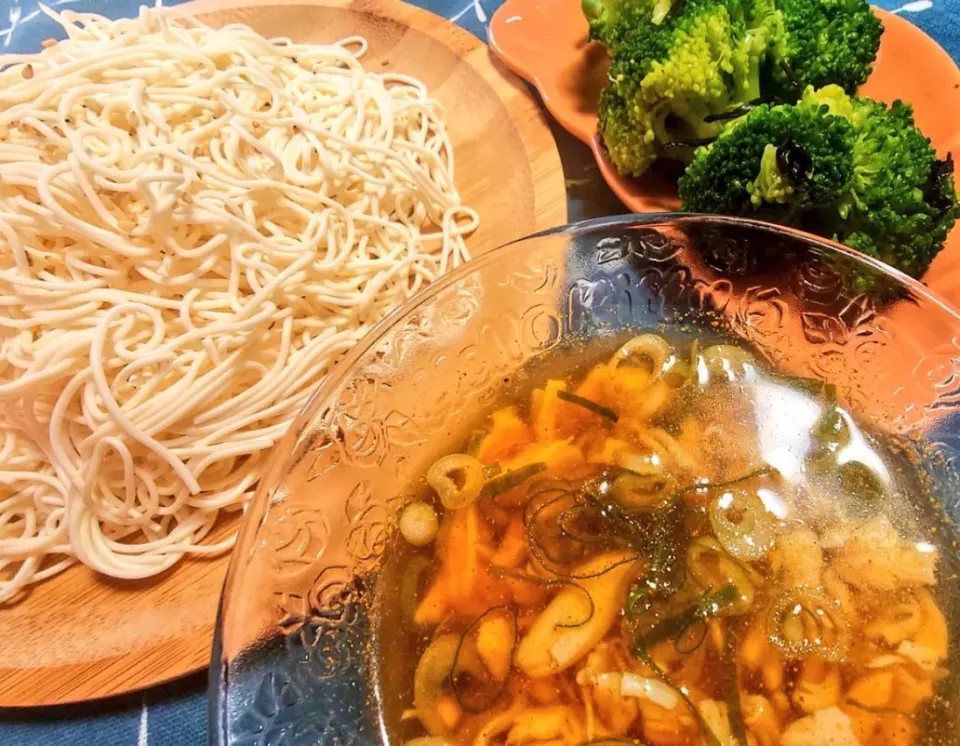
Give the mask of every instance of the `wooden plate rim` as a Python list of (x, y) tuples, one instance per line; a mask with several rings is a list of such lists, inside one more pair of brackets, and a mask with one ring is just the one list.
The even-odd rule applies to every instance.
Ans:
[[(297, 0), (293, 4), (282, 0), (195, 0), (172, 8), (190, 15), (202, 15), (245, 8), (282, 6), (289, 9), (316, 6), (366, 13), (386, 18), (432, 37), (476, 71), (492, 89), (515, 126), (530, 165), (534, 205), (532, 232), (567, 223), (567, 201), (561, 161), (545, 115), (522, 84), (489, 50), (483, 42), (446, 19), (421, 8), (392, 0)], [(30, 669), (0, 667), (0, 708), (29, 707), (74, 704), (100, 698), (130, 693), (161, 684), (204, 669), (209, 665), (215, 620), (212, 615), (208, 624), (157, 646), (86, 662)], [(122, 672), (128, 663), (137, 662), (136, 671), (141, 667), (155, 658), (158, 665), (153, 675), (124, 678)], [(209, 562), (209, 571), (225, 575), (228, 560), (227, 556)], [(84, 681), (83, 687), (70, 687), (70, 680)]]

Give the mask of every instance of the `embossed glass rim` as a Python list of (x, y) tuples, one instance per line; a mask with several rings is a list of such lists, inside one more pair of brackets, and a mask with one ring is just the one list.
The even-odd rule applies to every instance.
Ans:
[(230, 661), (223, 658), (223, 629), (228, 591), (240, 578), (241, 566), (240, 548), (245, 547), (261, 521), (268, 494), (265, 485), (274, 483), (272, 476), (287, 473), (291, 459), (295, 457), (300, 436), (326, 400), (339, 389), (361, 359), (401, 322), (450, 287), (521, 250), (524, 245), (545, 238), (566, 235), (572, 242), (598, 233), (654, 226), (670, 226), (708, 225), (747, 229), (793, 238), (811, 247), (842, 255), (901, 284), (925, 303), (931, 303), (953, 319), (960, 327), (960, 311), (935, 295), (921, 282), (881, 262), (838, 243), (797, 229), (750, 219), (695, 213), (664, 212), (660, 213), (630, 214), (592, 219), (554, 227), (516, 239), (483, 254), (445, 276), (392, 312), (380, 322), (351, 350), (347, 353), (318, 387), (297, 416), (286, 434), (274, 447), (260, 486), (245, 512), (220, 598), (213, 639), (208, 689), (208, 735), (212, 744), (229, 744), (227, 707), (230, 684)]

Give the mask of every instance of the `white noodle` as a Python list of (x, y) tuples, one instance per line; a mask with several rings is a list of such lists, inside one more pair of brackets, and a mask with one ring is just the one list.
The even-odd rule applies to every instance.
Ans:
[(254, 493), (266, 456), (334, 362), (374, 324), (429, 282), (468, 259), (464, 239), (480, 221), (455, 190), (453, 156), (442, 107), (419, 81), (404, 75), (366, 72), (360, 61), (367, 42), (355, 36), (324, 47), (265, 38), (237, 24), (217, 30), (162, 11), (142, 9), (138, 18), (113, 21), (91, 14), (47, 12), (65, 28), (68, 38), (35, 55), (0, 56), (0, 604), (78, 561), (115, 578), (142, 578), (164, 571), (186, 555), (225, 552), (233, 542), (203, 543), (221, 511), (236, 511)]

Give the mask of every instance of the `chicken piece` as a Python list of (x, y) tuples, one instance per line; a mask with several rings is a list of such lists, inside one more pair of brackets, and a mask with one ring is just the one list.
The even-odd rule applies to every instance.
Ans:
[(679, 713), (683, 708), (683, 701), (675, 689), (656, 678), (630, 670), (635, 667), (634, 661), (627, 653), (619, 641), (601, 643), (587, 657), (577, 676), (577, 682), (594, 705), (601, 727), (610, 735), (622, 735), (632, 726), (644, 703), (649, 702), (659, 707)]
[(506, 739), (506, 746), (523, 746), (536, 744), (561, 743), (570, 746), (577, 746), (584, 741), (585, 733), (582, 721), (579, 715), (572, 707), (557, 705), (548, 707), (528, 708), (521, 711), (515, 716)]
[(522, 519), (516, 516), (509, 522), (500, 543), (490, 558), (490, 563), (498, 567), (507, 568), (515, 568), (527, 558), (527, 538)]
[(737, 653), (739, 663), (749, 672), (760, 671), (761, 679), (767, 691), (771, 693), (777, 692), (782, 688), (784, 679), (784, 665), (782, 657), (779, 652), (770, 642), (765, 625), (766, 613), (762, 611), (757, 614), (751, 622), (746, 636)]
[(940, 654), (929, 648), (918, 644), (910, 640), (904, 640), (897, 648), (897, 652), (905, 658), (910, 660), (915, 663), (922, 669), (929, 672), (936, 672), (939, 661), (943, 658)]
[(755, 615), (751, 621), (745, 637), (738, 651), (738, 662), (749, 671), (754, 671), (760, 668), (771, 647), (764, 623), (765, 612), (761, 611)]
[(502, 681), (506, 679), (510, 669), (515, 630), (512, 624), (502, 616), (490, 615), (481, 622), (478, 630), (476, 646), (477, 652), (484, 665), (497, 681)]
[(647, 434), (641, 437), (641, 442), (648, 446), (652, 451), (659, 453), (664, 460), (669, 462), (674, 470), (680, 470), (688, 474), (696, 472), (697, 462), (680, 442), (669, 433), (661, 428), (650, 428)]
[(792, 705), (788, 696), (784, 691), (777, 690), (771, 693), (770, 697), (770, 701), (781, 722), (790, 719), (793, 715)]
[(436, 711), (439, 718), (448, 731), (452, 731), (456, 728), (463, 716), (463, 712), (456, 699), (451, 695), (444, 695), (438, 698), (436, 705)]
[(491, 427), (476, 449), (476, 458), (485, 464), (493, 464), (513, 457), (519, 449), (533, 441), (535, 437), (533, 428), (524, 422), (520, 416), (516, 407), (510, 406), (494, 412), (491, 417)]
[(920, 704), (933, 696), (933, 683), (930, 678), (916, 675), (905, 666), (897, 666), (892, 668), (894, 675), (892, 702), (896, 703), (896, 709), (902, 712), (911, 713), (918, 708)]
[(806, 713), (811, 713), (828, 708), (839, 703), (841, 691), (841, 680), (839, 666), (835, 664), (830, 664), (818, 658), (808, 658), (803, 664), (792, 695), (792, 701), (797, 708)]
[(604, 642), (597, 646), (590, 652), (577, 676), (577, 681), (584, 689), (585, 695), (591, 698), (595, 714), (609, 734), (619, 736), (626, 733), (639, 715), (639, 706), (636, 699), (624, 696), (622, 692), (622, 674), (616, 670), (618, 666), (609, 643)]
[(517, 667), (531, 678), (546, 676), (565, 670), (578, 661), (600, 642), (614, 624), (622, 607), (628, 581), (634, 572), (636, 563), (630, 561), (634, 555), (627, 552), (608, 552), (591, 559), (578, 568), (575, 574), (583, 578), (576, 583), (580, 588), (566, 586), (556, 595), (538, 617), (518, 645), (514, 661)]
[(881, 716), (870, 746), (910, 746), (914, 744), (917, 733), (917, 727), (912, 720), (904, 715), (888, 713)]
[(511, 728), (518, 714), (526, 709), (526, 701), (521, 697), (514, 701), (509, 708), (501, 712), (491, 715), (478, 732), (473, 741), (473, 746), (490, 746), (493, 742), (498, 741), (500, 736)]
[[(584, 471), (585, 462), (582, 452), (572, 442), (571, 438), (567, 440), (555, 440), (524, 446), (515, 457), (501, 464), (505, 472), (515, 470), (534, 464), (544, 464), (546, 468), (544, 475), (568, 478), (588, 473)], [(525, 485), (521, 485), (498, 496), (498, 502), (502, 505), (520, 505), (528, 496)]]
[(468, 605), (474, 595), (478, 577), (478, 565), (479, 521), (476, 504), (471, 504), (463, 508), (452, 512), (453, 517), (450, 529), (446, 539), (446, 547), (456, 547), (456, 552), (445, 551), (443, 555), (443, 566), (441, 571), (446, 578), (447, 586), (447, 596), (451, 605), (456, 608)]
[(843, 582), (832, 568), (828, 568), (822, 573), (823, 587), (829, 597), (836, 600), (847, 619), (853, 626), (857, 626), (860, 619), (860, 611), (849, 586)]
[(929, 591), (923, 590), (917, 595), (918, 605), (922, 622), (910, 640), (903, 641), (898, 648), (898, 652), (914, 661), (926, 671), (934, 671), (941, 661), (947, 657), (949, 640), (949, 634), (945, 617)]
[(636, 675), (616, 672), (597, 674), (590, 681), (589, 685), (585, 685), (585, 691), (592, 700), (596, 715), (605, 731), (610, 735), (625, 735), (639, 715), (640, 709), (637, 699), (625, 696), (623, 692), (623, 677)]
[(697, 709), (710, 731), (714, 735), (721, 746), (740, 746), (734, 738), (729, 720), (727, 705), (708, 698), (700, 703)]
[(593, 464), (614, 465), (619, 465), (621, 455), (635, 450), (635, 447), (630, 443), (624, 440), (612, 437), (609, 437), (602, 440), (599, 450), (588, 446), (598, 444), (588, 444), (584, 450), (587, 455), (587, 461)]
[(556, 704), (561, 698), (564, 688), (564, 682), (558, 677), (548, 677), (525, 681), (526, 690), (530, 697), (539, 705), (547, 705)]
[(879, 611), (878, 616), (863, 628), (863, 632), (868, 638), (881, 641), (890, 646), (895, 646), (913, 637), (920, 628), (923, 620), (921, 609), (915, 598), (911, 598), (903, 602), (885, 605)]
[(785, 665), (782, 657), (777, 653), (766, 658), (761, 668), (761, 679), (766, 690), (772, 693), (778, 692), (783, 689), (785, 674)]
[(526, 581), (525, 579), (504, 576), (501, 582), (509, 589), (511, 597), (518, 606), (524, 609), (524, 607), (539, 608), (544, 604), (548, 595), (548, 590), (545, 586), (535, 583)]
[(847, 701), (865, 707), (877, 709), (889, 706), (893, 693), (894, 673), (889, 670), (881, 670), (868, 673), (855, 680), (848, 691), (846, 697)]
[(644, 373), (638, 369), (621, 365), (617, 370), (607, 390), (617, 412), (621, 414), (624, 421), (636, 427), (649, 422), (670, 404), (675, 396), (675, 391), (662, 382), (644, 383)]
[(785, 729), (780, 746), (862, 746), (855, 733), (849, 716), (837, 707), (830, 707), (794, 721)]
[(647, 699), (640, 699), (639, 704), (641, 714), (642, 732), (644, 740), (653, 746), (680, 746), (688, 743), (697, 731), (698, 727), (686, 707), (680, 708), (667, 708)]
[(888, 518), (882, 514), (863, 522), (853, 522), (844, 526), (844, 530), (831, 532), (830, 546), (836, 545), (835, 558), (832, 566), (841, 580), (857, 588), (867, 588), (882, 591), (892, 591), (903, 586), (933, 586), (936, 582), (937, 554), (924, 546), (916, 545), (902, 539)]
[(773, 706), (767, 698), (759, 695), (744, 695), (741, 702), (745, 725), (748, 730), (748, 734), (753, 737), (758, 746), (778, 746), (780, 742), (780, 728), (777, 713)]

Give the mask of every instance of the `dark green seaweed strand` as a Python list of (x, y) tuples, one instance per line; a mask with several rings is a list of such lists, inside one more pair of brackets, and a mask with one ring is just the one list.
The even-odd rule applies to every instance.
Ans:
[(586, 597), (589, 607), (588, 615), (583, 621), (555, 624), (559, 628), (575, 628), (583, 626), (592, 620), (595, 613), (595, 604), (591, 595), (584, 587), (570, 580), (561, 578), (544, 578), (490, 564), (490, 572), (496, 576), (510, 578), (523, 582), (545, 587), (571, 587), (582, 593)]
[(911, 720), (914, 719), (912, 715), (894, 708), (878, 706), (872, 706), (866, 705), (853, 698), (847, 698), (846, 703), (863, 711), (879, 715), (895, 715), (904, 717)]
[(764, 466), (734, 479), (724, 482), (712, 483), (706, 482), (689, 485), (680, 489), (675, 495), (679, 497), (687, 493), (697, 491), (707, 491), (714, 492), (720, 490), (730, 489), (750, 480), (763, 476), (772, 475), (779, 475), (779, 471), (775, 468), (770, 466)]
[(547, 463), (537, 462), (508, 471), (488, 481), (481, 490), (480, 498), (490, 498), (501, 494), (522, 484), (528, 479), (546, 470)]
[(722, 610), (736, 601), (739, 596), (737, 588), (731, 584), (726, 586), (716, 593), (705, 595), (695, 603), (688, 607), (678, 614), (664, 619), (658, 622), (646, 633), (637, 640), (637, 644), (645, 649), (650, 649), (665, 640), (676, 638), (693, 624), (703, 622), (716, 615)]
[(740, 694), (739, 677), (736, 661), (736, 645), (734, 629), (728, 629), (722, 657), (724, 672), (722, 686), (728, 709), (728, 715), (733, 737), (738, 745), (747, 746), (747, 733)]
[(612, 409), (592, 401), (586, 398), (570, 392), (559, 390), (556, 395), (561, 400), (578, 406), (615, 423), (619, 421), (619, 416)]

